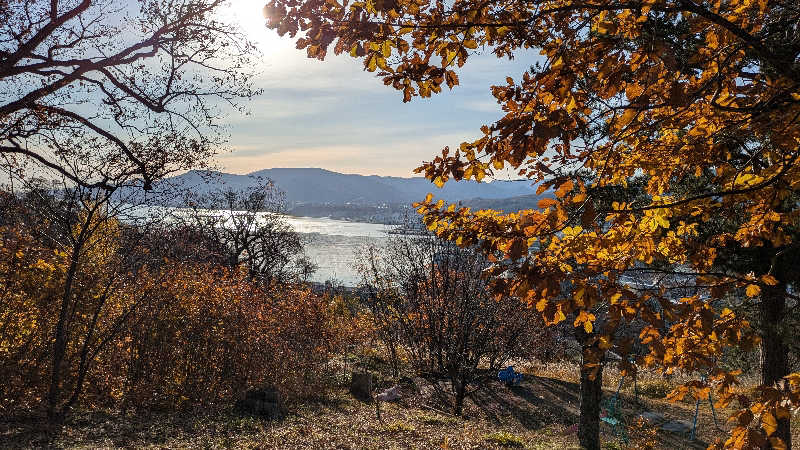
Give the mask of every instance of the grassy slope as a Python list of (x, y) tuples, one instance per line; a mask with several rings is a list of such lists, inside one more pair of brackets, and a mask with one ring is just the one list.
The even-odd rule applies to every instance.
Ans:
[[(559, 433), (561, 427), (553, 426), (535, 430), (527, 430), (519, 426), (499, 424), (482, 418), (464, 420), (427, 409), (399, 404), (382, 405), (383, 423), (377, 420), (374, 406), (352, 399), (346, 392), (339, 392), (326, 401), (304, 405), (294, 410), (282, 421), (271, 422), (243, 416), (227, 411), (205, 415), (189, 414), (120, 415), (97, 412), (78, 414), (70, 422), (54, 444), (58, 448), (269, 448), (304, 449), (396, 449), (421, 448), (480, 449), (522, 445), (529, 448), (577, 448), (575, 435), (564, 436)], [(46, 439), (37, 423), (7, 423), (0, 426), (0, 448), (23, 448), (44, 446)]]
[[(567, 372), (563, 376), (539, 371), (539, 375), (528, 375), (522, 386), (509, 388), (493, 380), (486, 380), (473, 390), (465, 408), (467, 419), (456, 418), (442, 411), (442, 402), (446, 394), (446, 385), (427, 385), (419, 393), (408, 395), (397, 404), (382, 404), (382, 422), (377, 419), (374, 405), (354, 400), (343, 390), (335, 392), (325, 401), (296, 406), (282, 421), (272, 422), (241, 416), (229, 410), (210, 413), (132, 415), (98, 412), (76, 413), (54, 443), (57, 448), (118, 448), (122, 447), (179, 448), (232, 448), (389, 449), (422, 448), (478, 449), (520, 447), (535, 449), (562, 449), (577, 448), (577, 438), (569, 429), (577, 420), (579, 400), (576, 386)], [(691, 442), (685, 437), (662, 431), (654, 436), (658, 449), (705, 448), (706, 443), (725, 434), (715, 430), (707, 403), (701, 407), (698, 441)], [(630, 418), (642, 410), (658, 411), (669, 418), (691, 422), (694, 403), (673, 403), (641, 396), (638, 406), (625, 386), (623, 390), (625, 413)], [(0, 422), (0, 447), (39, 447), (47, 442), (39, 422)], [(606, 448), (625, 448), (605, 425), (602, 435)], [(610, 373), (605, 383), (608, 397), (614, 394), (617, 382)], [(634, 447), (642, 448), (641, 443), (633, 442)]]

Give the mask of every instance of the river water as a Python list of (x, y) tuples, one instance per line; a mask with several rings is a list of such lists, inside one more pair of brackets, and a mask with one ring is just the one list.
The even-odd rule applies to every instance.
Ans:
[(305, 243), (306, 254), (318, 267), (311, 281), (322, 282), (334, 280), (344, 285), (351, 286), (358, 284), (359, 278), (355, 265), (358, 249), (368, 245), (382, 245), (388, 237), (387, 232), (394, 228), (393, 226), (368, 223), (350, 222), (325, 218), (287, 217), (287, 221), (291, 224), (295, 231), (303, 236)]
[[(388, 237), (388, 232), (397, 226), (345, 221), (326, 218), (283, 216), (296, 232), (302, 235), (306, 254), (318, 268), (310, 280), (322, 283), (331, 280), (346, 286), (356, 286), (360, 280), (355, 264), (357, 252), (366, 245), (382, 245)], [(176, 217), (187, 217), (188, 209), (156, 206), (142, 206), (124, 205), (124, 220), (129, 221), (153, 220), (157, 218), (169, 221)], [(207, 210), (209, 215), (229, 214), (223, 211)], [(257, 213), (267, 215), (272, 213)]]

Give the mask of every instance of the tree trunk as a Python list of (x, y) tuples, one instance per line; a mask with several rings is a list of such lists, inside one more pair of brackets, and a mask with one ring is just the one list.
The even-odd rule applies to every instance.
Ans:
[[(576, 327), (575, 335), (582, 348), (582, 358), (580, 372), (580, 390), (581, 394), (580, 413), (578, 428), (578, 436), (581, 447), (586, 450), (600, 450), (601, 446), (599, 436), (602, 393), (602, 376), (603, 364), (602, 357), (598, 360), (587, 357), (592, 354), (597, 355), (602, 352), (594, 343), (594, 335), (586, 333), (582, 327)], [(592, 367), (586, 367), (586, 363), (596, 363), (600, 362), (600, 366)]]
[(454, 413), (457, 417), (462, 415), (463, 407), (466, 391), (466, 383), (462, 374), (455, 368), (451, 367), (449, 371), (452, 388), (454, 396)]
[(592, 380), (591, 376), (594, 368), (581, 367), (580, 386), (581, 393), (580, 416), (578, 430), (578, 436), (581, 447), (587, 450), (600, 450), (599, 432), (600, 424), (600, 405), (602, 397), (602, 364), (597, 370), (596, 376)]
[(461, 416), (463, 412), (463, 407), (465, 396), (465, 389), (463, 385), (459, 384), (456, 388), (455, 400), (454, 413), (457, 416)]
[(78, 261), (78, 249), (74, 249), (72, 256), (70, 266), (66, 275), (64, 291), (62, 297), (59, 314), (59, 318), (54, 335), (53, 354), (50, 384), (47, 399), (47, 414), (50, 427), (58, 427), (62, 423), (64, 418), (63, 413), (58, 410), (58, 406), (61, 393), (61, 373), (67, 345), (67, 334), (68, 330), (67, 319), (72, 292), (72, 286), (76, 273)]
[(90, 233), (91, 224), (99, 204), (89, 210), (81, 225), (80, 232), (72, 245), (70, 264), (65, 277), (64, 290), (62, 294), (59, 316), (54, 335), (53, 354), (50, 384), (47, 397), (47, 412), (48, 420), (51, 430), (58, 428), (63, 422), (65, 418), (65, 410), (58, 411), (58, 407), (62, 391), (62, 369), (69, 339), (69, 332), (68, 313), (71, 306), (73, 284), (76, 278), (81, 252)]
[[(787, 356), (789, 351), (781, 333), (780, 326), (785, 314), (785, 301), (786, 283), (781, 283), (763, 289), (760, 305), (760, 317), (762, 325), (761, 355), (760, 359), (762, 384), (766, 386), (771, 386), (783, 379), (789, 372)], [(790, 419), (786, 418), (777, 420), (777, 429), (772, 437), (780, 438), (785, 443), (787, 449), (791, 449)], [(767, 443), (765, 448), (769, 449), (773, 448), (771, 444)]]
[(385, 342), (390, 354), (390, 360), (392, 372), (392, 376), (396, 379), (399, 375), (399, 363), (398, 359), (396, 346), (394, 342), (388, 339)]

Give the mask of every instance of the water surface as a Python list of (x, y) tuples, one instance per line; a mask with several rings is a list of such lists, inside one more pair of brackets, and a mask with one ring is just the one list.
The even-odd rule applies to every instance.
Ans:
[[(360, 278), (355, 267), (356, 254), (359, 249), (369, 245), (382, 245), (388, 237), (387, 232), (397, 226), (356, 222), (322, 218), (283, 216), (295, 231), (303, 237), (306, 254), (318, 268), (310, 281), (321, 282), (332, 280), (351, 287), (359, 283)], [(162, 220), (171, 221), (183, 217), (189, 217), (189, 209), (156, 206), (130, 206), (124, 210), (125, 220), (133, 222), (144, 220)], [(226, 215), (231, 213), (225, 211), (209, 210), (205, 212), (210, 215)], [(257, 215), (266, 217), (275, 213), (263, 212)]]
[(287, 217), (287, 221), (291, 224), (295, 231), (301, 234), (305, 241), (306, 253), (318, 268), (311, 281), (322, 282), (329, 280), (335, 280), (345, 285), (352, 286), (357, 284), (360, 278), (354, 266), (357, 250), (367, 245), (382, 245), (387, 237), (387, 232), (394, 228), (393, 226), (368, 223), (352, 222), (323, 218)]

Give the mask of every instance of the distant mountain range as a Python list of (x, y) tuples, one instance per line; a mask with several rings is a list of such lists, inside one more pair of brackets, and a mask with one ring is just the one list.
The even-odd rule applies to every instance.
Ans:
[(501, 181), (497, 180), (483, 183), (472, 181), (449, 182), (441, 189), (422, 177), (408, 178), (344, 174), (317, 168), (272, 168), (258, 171), (245, 175), (206, 171), (191, 171), (165, 180), (155, 186), (155, 191), (164, 191), (166, 186), (189, 189), (198, 194), (220, 188), (239, 190), (255, 184), (258, 177), (271, 179), (286, 195), (287, 204), (291, 208), (300, 205), (350, 205), (373, 206), (389, 204), (409, 204), (422, 200), (430, 191), (436, 198), (451, 202), (461, 202), (469, 206), (470, 200), (490, 208), (494, 200), (518, 198), (513, 204), (532, 206), (537, 198), (536, 188), (530, 180)]

